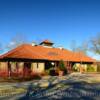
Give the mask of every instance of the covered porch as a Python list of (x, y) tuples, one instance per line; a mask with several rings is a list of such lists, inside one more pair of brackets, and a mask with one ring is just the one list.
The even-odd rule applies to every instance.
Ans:
[(41, 75), (44, 71), (45, 69), (45, 61), (43, 60), (39, 60), (25, 59), (17, 59), (11, 58), (13, 59), (9, 58), (11, 59), (7, 58), (9, 59), (5, 58), (7, 59), (0, 59), (0, 77), (23, 77), (32, 76), (32, 75), (40, 73)]
[[(57, 61), (54, 61), (40, 60), (24, 59), (17, 59), (11, 58), (8, 58), (4, 59), (0, 59), (0, 77), (24, 77), (31, 76), (35, 74), (45, 74), (45, 71), (51, 68), (53, 68), (55, 70), (59, 67), (59, 63), (61, 62)], [(64, 62), (66, 69), (69, 73), (72, 72), (72, 63), (68, 62)]]

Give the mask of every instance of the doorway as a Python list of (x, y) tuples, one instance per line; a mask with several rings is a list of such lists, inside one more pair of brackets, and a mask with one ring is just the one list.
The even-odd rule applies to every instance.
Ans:
[(29, 62), (26, 62), (24, 63), (23, 74), (24, 77), (29, 77), (31, 74), (31, 63)]

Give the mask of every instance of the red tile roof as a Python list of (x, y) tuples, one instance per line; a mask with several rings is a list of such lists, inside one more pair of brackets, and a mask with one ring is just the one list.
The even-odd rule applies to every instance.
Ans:
[(62, 59), (62, 60), (66, 61), (81, 62), (79, 61), (86, 62), (94, 62), (95, 60), (81, 53), (75, 53), (71, 51), (64, 49), (54, 48), (50, 48), (44, 47), (40, 45), (36, 46), (33, 46), (29, 44), (24, 44), (10, 51), (9, 52), (4, 54), (0, 56), (0, 59), (9, 58), (16, 58), (31, 59), (36, 59), (47, 60), (58, 61)]

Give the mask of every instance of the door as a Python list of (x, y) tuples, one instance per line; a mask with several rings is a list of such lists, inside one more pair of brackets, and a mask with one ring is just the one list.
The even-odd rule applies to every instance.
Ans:
[(31, 63), (30, 62), (26, 62), (24, 63), (23, 76), (27, 77), (31, 75)]

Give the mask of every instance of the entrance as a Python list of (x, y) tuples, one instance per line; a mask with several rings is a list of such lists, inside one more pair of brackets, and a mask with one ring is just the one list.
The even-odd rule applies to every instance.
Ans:
[(31, 74), (31, 63), (29, 62), (25, 62), (24, 65), (23, 72), (23, 76), (26, 77), (30, 76)]

